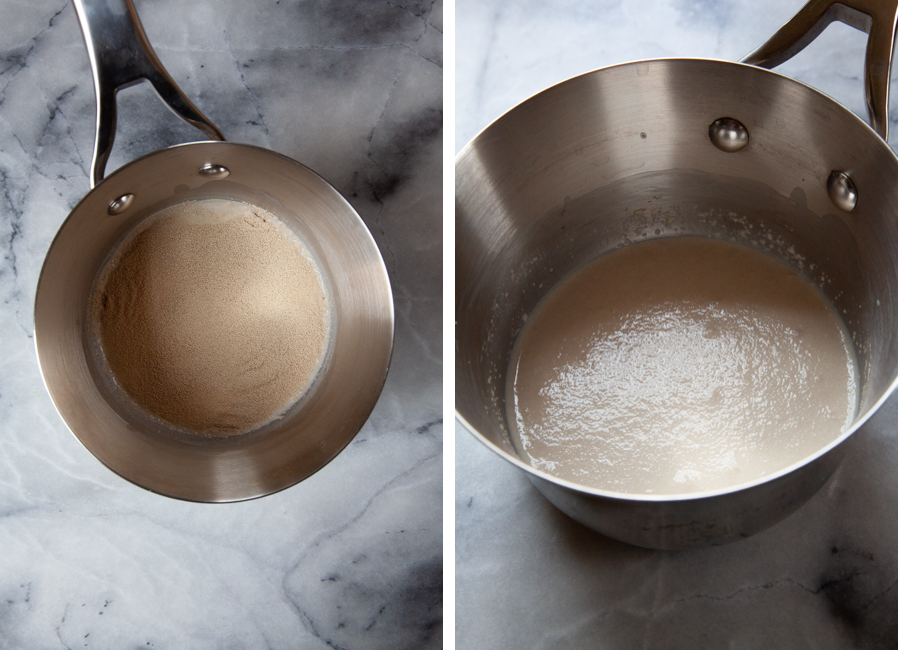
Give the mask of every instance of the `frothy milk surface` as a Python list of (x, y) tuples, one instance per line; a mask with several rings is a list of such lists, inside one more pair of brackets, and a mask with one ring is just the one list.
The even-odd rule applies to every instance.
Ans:
[(529, 316), (512, 355), (507, 396), (510, 424), (521, 457), (538, 469), (585, 486), (627, 493), (678, 494), (726, 488), (772, 474), (810, 455), (839, 436), (854, 420), (858, 400), (856, 362), (849, 336), (839, 316), (819, 290), (786, 265), (762, 253), (735, 244), (699, 238), (680, 237), (637, 243), (600, 257), (560, 282)]

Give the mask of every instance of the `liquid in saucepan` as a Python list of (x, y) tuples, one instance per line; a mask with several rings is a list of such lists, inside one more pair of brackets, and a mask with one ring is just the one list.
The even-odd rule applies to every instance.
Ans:
[(637, 243), (600, 257), (561, 281), (528, 317), (512, 355), (507, 396), (510, 425), (520, 455), (538, 469), (585, 486), (626, 493), (678, 494), (727, 488), (777, 472), (828, 445), (852, 424), (857, 408), (857, 369), (851, 341), (843, 322), (819, 289), (774, 257), (731, 243), (700, 238), (680, 237)]

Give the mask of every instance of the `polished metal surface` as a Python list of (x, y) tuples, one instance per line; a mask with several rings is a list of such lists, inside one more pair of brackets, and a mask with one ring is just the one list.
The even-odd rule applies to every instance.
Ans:
[(852, 180), (845, 172), (833, 171), (829, 176), (827, 183), (828, 192), (832, 201), (837, 207), (846, 212), (852, 212), (856, 207), (858, 200), (858, 195), (856, 187)]
[(197, 172), (208, 178), (215, 179), (223, 179), (229, 175), (230, 171), (227, 167), (220, 165), (209, 163), (202, 166)]
[[(568, 80), (529, 99), (493, 123), (463, 149), (456, 161), (456, 405), (459, 421), (492, 450), (527, 473), (539, 490), (565, 513), (606, 535), (637, 545), (658, 548), (688, 548), (727, 543), (763, 530), (799, 507), (822, 486), (841, 460), (843, 442), (871, 416), (897, 384), (897, 158), (882, 139), (858, 117), (823, 94), (774, 72), (736, 63), (686, 59), (638, 61), (603, 69)], [(854, 425), (834, 443), (776, 475), (727, 490), (677, 496), (616, 493), (579, 486), (541, 472), (519, 458), (509, 434), (505, 399), (510, 352), (527, 316), (550, 288), (581, 265), (615, 248), (648, 239), (685, 235), (701, 236), (738, 242), (777, 256), (818, 284), (846, 321), (860, 363), (860, 404)], [(724, 115), (743, 123), (753, 135), (739, 154), (724, 153), (710, 142), (708, 126)], [(826, 185), (834, 169), (851, 170), (860, 200), (851, 214), (835, 208)]]
[[(43, 379), (60, 415), (83, 445), (112, 470), (141, 487), (175, 498), (208, 502), (236, 501), (266, 495), (297, 483), (323, 467), (345, 447), (367, 420), (382, 390), (392, 353), (394, 316), (391, 289), (383, 259), (368, 229), (349, 203), (325, 180), (298, 162), (260, 147), (221, 142), (203, 142), (176, 146), (144, 156), (101, 179), (115, 128), (114, 88), (145, 72), (166, 101), (185, 119), (195, 119), (221, 136), (182, 96), (151, 52), (130, 0), (75, 0), (89, 49), (98, 90), (98, 146), (93, 168), (95, 187), (73, 210), (55, 237), (41, 271), (35, 299), (34, 339)], [(176, 430), (138, 411), (105, 371), (100, 346), (94, 334), (90, 309), (93, 284), (114, 248), (143, 220), (174, 203), (211, 198), (235, 200), (264, 208), (276, 216), (302, 240), (320, 269), (332, 307), (331, 344), (322, 368), (308, 391), (283, 417), (252, 432), (234, 437), (205, 437)], [(137, 38), (140, 48), (128, 41)]]
[(742, 62), (770, 69), (783, 63), (804, 49), (832, 22), (839, 21), (867, 33), (868, 37), (865, 64), (865, 95), (870, 124), (882, 138), (887, 139), (888, 127), (890, 71), (897, 33), (898, 5), (897, 0), (810, 0), (796, 15), (769, 39), (744, 58)]
[(709, 128), (709, 137), (712, 143), (719, 149), (728, 153), (733, 153), (742, 150), (749, 142), (749, 134), (745, 126), (740, 122), (731, 118), (721, 118), (714, 121)]
[[(393, 337), (393, 307), (389, 281), (380, 253), (364, 223), (341, 195), (323, 179), (301, 164), (265, 149), (232, 143), (193, 143), (155, 152), (120, 168), (88, 194), (65, 221), (50, 248), (39, 279), (35, 307), (35, 344), (44, 381), (61, 416), (85, 447), (112, 470), (140, 486), (165, 495), (196, 501), (233, 501), (264, 495), (292, 485), (315, 472), (341, 451), (365, 423), (381, 392), (390, 360)], [(92, 329), (89, 309), (92, 286), (111, 250), (142, 220), (174, 203), (209, 198), (231, 199), (259, 206), (276, 215), (303, 240), (319, 267), (332, 302), (333, 324), (331, 349), (319, 377), (304, 397), (282, 418), (253, 432), (230, 438), (208, 438), (182, 433), (144, 416), (128, 403), (103, 369)], [(120, 216), (106, 216), (107, 206), (125, 187), (134, 191), (133, 207)], [(209, 159), (221, 161), (232, 171), (227, 180), (209, 180), (196, 172)]]
[(107, 212), (110, 215), (116, 215), (120, 214), (129, 208), (132, 203), (134, 198), (133, 194), (126, 193), (110, 202)]
[(106, 164), (114, 143), (117, 116), (116, 95), (119, 90), (143, 81), (149, 81), (163, 102), (177, 115), (213, 140), (224, 141), (224, 137), (217, 127), (188, 99), (161, 64), (145, 34), (132, 0), (73, 0), (87, 47), (94, 80), (96, 100), (96, 137), (91, 166), (91, 188), (103, 179)]

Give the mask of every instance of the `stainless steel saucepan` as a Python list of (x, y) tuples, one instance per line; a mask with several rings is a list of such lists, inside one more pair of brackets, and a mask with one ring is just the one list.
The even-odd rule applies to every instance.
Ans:
[[(814, 0), (772, 38), (741, 63), (696, 59), (664, 59), (633, 62), (602, 69), (560, 83), (523, 102), (490, 125), (463, 149), (456, 160), (456, 404), (458, 421), (486, 446), (527, 473), (538, 490), (567, 515), (608, 536), (644, 547), (674, 549), (724, 544), (759, 532), (796, 510), (822, 486), (840, 463), (844, 443), (878, 408), (897, 385), (897, 158), (886, 144), (888, 83), (897, 17), (897, 3), (874, 0)], [(764, 479), (723, 490), (675, 496), (619, 493), (583, 487), (535, 469), (517, 455), (509, 435), (505, 394), (510, 353), (527, 315), (547, 291), (574, 269), (604, 253), (632, 242), (683, 234), (736, 241), (775, 254), (820, 286), (846, 321), (860, 364), (859, 414), (844, 435), (806, 459)], [(768, 70), (798, 52), (835, 19), (869, 32), (865, 86), (872, 128), (838, 103), (808, 86)]]
[[(265, 495), (301, 481), (335, 458), (365, 423), (382, 390), (390, 360), (393, 338), (393, 304), (388, 276), (380, 252), (362, 220), (338, 191), (310, 169), (282, 155), (259, 147), (222, 142), (222, 134), (182, 93), (157, 59), (144, 33), (131, 0), (74, 0), (89, 52), (97, 99), (97, 136), (91, 172), (92, 190), (74, 209), (60, 229), (49, 249), (38, 284), (35, 308), (35, 342), (42, 375), (56, 407), (71, 430), (96, 457), (118, 474), (142, 487), (168, 496), (197, 501), (234, 501)], [(135, 410), (121, 395), (96, 354), (89, 314), (90, 294), (94, 280), (113, 249), (140, 221), (177, 202), (208, 198), (231, 199), (259, 206), (273, 213), (299, 236), (317, 261), (333, 305), (331, 349), (314, 387), (283, 417), (251, 433), (227, 438), (207, 438), (175, 431)], [(115, 137), (116, 91), (143, 80), (149, 81), (166, 104), (178, 115), (217, 141), (185, 144), (152, 153), (126, 165), (104, 179), (104, 169)]]

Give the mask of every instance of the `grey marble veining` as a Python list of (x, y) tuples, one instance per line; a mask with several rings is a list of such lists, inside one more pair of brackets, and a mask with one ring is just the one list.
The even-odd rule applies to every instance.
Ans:
[[(41, 262), (58, 227), (89, 188), (87, 175), (94, 138), (94, 92), (81, 32), (71, 3), (2, 0), (0, 27), (0, 417), (0, 648), (425, 648), (441, 646), (442, 534), (441, 505), (441, 279), (442, 1), (405, 3), (337, 1), (195, 2), (141, 0), (136, 4), (149, 38), (174, 79), (230, 140), (268, 147), (308, 165), (338, 187), (365, 220), (385, 258), (395, 297), (396, 333), (393, 361), (385, 390), (368, 423), (344, 452), (317, 474), (291, 489), (256, 501), (225, 505), (190, 504), (150, 494), (115, 476), (83, 449), (55, 412), (37, 369), (32, 340), (32, 304)], [(204, 137), (169, 113), (145, 84), (122, 91), (119, 98), (119, 132), (108, 170), (160, 147)]]
[[(687, 552), (660, 552), (628, 546), (597, 535), (561, 514), (534, 489), (524, 474), (481, 445), (460, 426), (456, 425), (456, 649), (642, 649), (691, 650), (702, 648), (880, 649), (897, 647), (897, 392), (850, 442), (845, 462), (822, 491), (790, 518), (752, 538), (726, 547)], [(608, 0), (587, 3), (570, 0), (457, 0), (456, 151), (500, 115), (546, 87), (592, 69), (636, 59), (672, 56), (690, 56), (739, 60), (795, 14), (804, 1)], [(862, 81), (865, 35), (843, 25), (832, 25), (802, 54), (778, 69), (829, 94), (861, 116), (865, 116)], [(896, 152), (897, 114), (895, 66), (889, 142)]]

